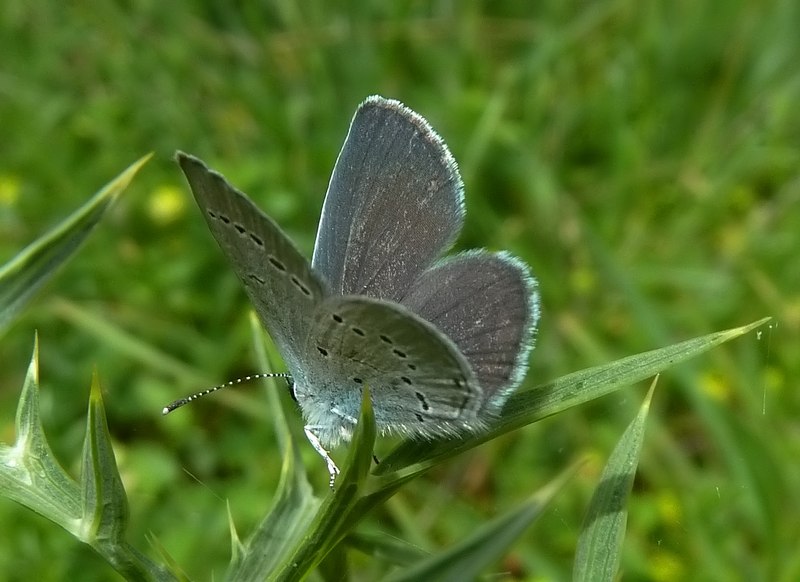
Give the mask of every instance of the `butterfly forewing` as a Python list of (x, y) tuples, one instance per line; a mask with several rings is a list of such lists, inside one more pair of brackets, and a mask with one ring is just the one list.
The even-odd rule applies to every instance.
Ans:
[(214, 237), (228, 260), (243, 283), (261, 321), (269, 332), (292, 371), (301, 364), (299, 352), (305, 341), (315, 308), (325, 295), (323, 283), (312, 271), (308, 263), (274, 221), (259, 210), (250, 199), (230, 185), (221, 175), (208, 169), (204, 163), (189, 155), (178, 153), (177, 159)]
[[(424, 435), (448, 434), (473, 425), (482, 402), (482, 393), (466, 361), (452, 342), (434, 327), (399, 305), (366, 297), (347, 296), (329, 298), (317, 309), (306, 347), (306, 367), (301, 378), (295, 378), (295, 393), (301, 402), (309, 424), (317, 426), (334, 425), (342, 420), (353, 423), (357, 419), (363, 385), (369, 385), (377, 425), (384, 431)], [(319, 434), (323, 442), (337, 439), (321, 430)]]
[(495, 254), (484, 251), (474, 251), (451, 257), (425, 272), (414, 285), (401, 304), (433, 324), (451, 339), (468, 361), (485, 395), (485, 411), (491, 413), (499, 410), (509, 395), (523, 379), (532, 342), (533, 330), (538, 319), (538, 297), (534, 281), (523, 263), (504, 253)]
[(398, 102), (372, 96), (358, 108), (331, 177), (318, 230), (312, 264), (331, 286), (331, 291), (340, 295), (355, 294), (400, 301), (413, 280), (451, 245), (460, 231), (464, 215), (462, 185), (455, 162), (441, 139), (424, 119)]

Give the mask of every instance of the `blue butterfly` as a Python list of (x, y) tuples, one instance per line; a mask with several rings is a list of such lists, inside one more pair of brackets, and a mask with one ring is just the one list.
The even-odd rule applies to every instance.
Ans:
[(279, 349), (293, 380), (293, 393), (303, 413), (307, 438), (327, 463), (332, 483), (339, 470), (326, 449), (351, 438), (359, 415), (363, 386), (369, 386), (376, 424), (380, 432), (427, 438), (451, 436), (484, 429), (524, 378), (539, 313), (538, 289), (525, 264), (509, 254), (475, 250), (442, 258), (461, 230), (465, 214), (462, 183), (456, 163), (445, 144), (424, 118), (398, 102), (373, 95), (358, 107), (333, 172), (323, 206), (312, 262), (308, 262), (281, 229), (246, 196), (196, 158), (179, 152), (177, 158), (213, 235), (241, 281), (259, 317)]

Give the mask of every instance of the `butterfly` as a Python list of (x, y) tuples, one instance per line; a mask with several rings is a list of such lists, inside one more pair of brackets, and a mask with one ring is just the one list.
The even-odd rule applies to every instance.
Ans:
[(442, 139), (423, 117), (396, 101), (372, 95), (358, 107), (337, 160), (324, 201), (313, 254), (310, 263), (275, 222), (218, 173), (193, 156), (178, 151), (177, 160), (214, 237), (242, 283), (263, 325), (269, 331), (290, 373), (293, 395), (302, 411), (307, 439), (327, 463), (332, 484), (339, 470), (327, 450), (351, 438), (358, 419), (364, 385), (369, 387), (376, 425), (381, 432), (432, 439), (479, 431), (494, 417), (524, 378), (539, 316), (539, 297), (536, 283), (525, 264), (508, 253), (473, 250), (443, 257), (461, 231), (465, 213), (462, 181), (455, 161)]

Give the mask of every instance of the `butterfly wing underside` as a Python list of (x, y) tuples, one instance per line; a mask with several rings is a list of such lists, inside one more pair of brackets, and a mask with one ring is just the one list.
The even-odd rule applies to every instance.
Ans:
[(218, 173), (211, 170), (199, 159), (179, 152), (177, 159), (188, 181), (195, 198), (214, 237), (242, 283), (261, 321), (272, 337), (293, 374), (301, 363), (300, 350), (310, 327), (314, 311), (325, 295), (323, 283), (312, 271), (308, 262), (273, 220), (260, 211), (250, 199), (232, 186)]
[(260, 319), (278, 347), (294, 379), (294, 394), (303, 412), (308, 440), (326, 461), (332, 482), (338, 469), (325, 448), (350, 439), (358, 419), (363, 388), (369, 386), (376, 423), (380, 431), (422, 437), (451, 436), (484, 428), (523, 379), (539, 313), (536, 285), (524, 264), (504, 253), (469, 252), (435, 263), (457, 238), (464, 220), (463, 187), (455, 161), (441, 138), (422, 117), (396, 101), (374, 96), (364, 101), (355, 113), (331, 178), (322, 211), (312, 261), (308, 262), (274, 221), (260, 211), (250, 200), (197, 158), (178, 152), (177, 159), (214, 237), (242, 283)]
[(403, 305), (433, 324), (451, 339), (468, 361), (485, 395), (483, 412), (490, 414), (497, 413), (510, 395), (523, 379), (533, 341), (533, 332), (539, 317), (536, 284), (525, 264), (507, 253), (490, 253), (486, 251), (471, 251), (448, 258), (425, 272), (416, 282), (403, 301)]
[(371, 96), (358, 108), (335, 166), (326, 195), (311, 265), (329, 282), (332, 293), (343, 295), (365, 295), (399, 302), (415, 278), (453, 243), (461, 228), (464, 214), (462, 184), (455, 162), (443, 141), (423, 118), (398, 102)]
[(357, 420), (363, 386), (369, 386), (377, 425), (382, 431), (427, 436), (450, 434), (479, 426), (476, 415), (484, 398), (467, 362), (452, 342), (432, 325), (399, 305), (361, 296), (330, 297), (318, 307), (307, 342), (305, 360), (308, 364), (303, 378), (296, 379), (295, 390), (298, 399), (306, 403), (303, 407), (307, 422), (323, 443), (330, 444), (349, 439), (349, 432)]

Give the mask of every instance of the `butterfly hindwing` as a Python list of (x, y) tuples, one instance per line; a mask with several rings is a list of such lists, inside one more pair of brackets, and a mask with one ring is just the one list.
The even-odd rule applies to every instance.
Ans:
[(354, 423), (358, 415), (363, 385), (369, 385), (377, 425), (382, 431), (432, 436), (457, 432), (475, 426), (477, 413), (483, 399), (481, 391), (466, 360), (451, 341), (433, 326), (399, 305), (362, 296), (329, 297), (315, 312), (313, 325), (307, 341), (304, 359), (307, 365), (300, 378), (296, 378), (295, 393), (303, 408), (308, 424), (314, 425), (322, 442), (336, 442), (340, 437), (323, 429), (327, 424), (334, 428), (342, 421)]
[(523, 378), (538, 316), (538, 296), (535, 282), (524, 263), (505, 253), (491, 253), (484, 251), (472, 251), (450, 257), (428, 270), (415, 282), (402, 304), (421, 317), (432, 323), (452, 340), (468, 361), (485, 393), (485, 412), (496, 413)]

